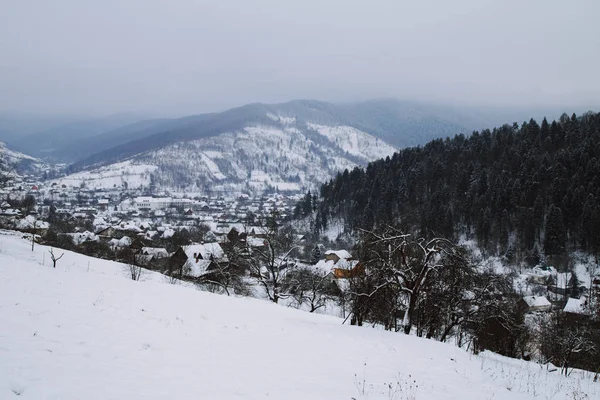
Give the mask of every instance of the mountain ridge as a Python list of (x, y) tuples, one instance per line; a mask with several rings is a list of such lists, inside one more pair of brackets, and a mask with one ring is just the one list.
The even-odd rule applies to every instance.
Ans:
[[(171, 124), (167, 123), (163, 130), (158, 129), (150, 135), (141, 135), (135, 139), (90, 155), (73, 163), (70, 170), (74, 172), (125, 160), (135, 155), (160, 148), (178, 141), (186, 141), (214, 136), (236, 129), (241, 129), (249, 124), (276, 123), (265, 115), (269, 114), (295, 118), (299, 122), (319, 123), (329, 125), (343, 125), (352, 127), (374, 135), (396, 147), (403, 147), (422, 144), (432, 138), (468, 132), (476, 123), (472, 122), (459, 124), (437, 116), (433, 113), (421, 112), (421, 119), (413, 119), (414, 111), (399, 112), (413, 103), (390, 100), (376, 100), (359, 103), (337, 104), (307, 99), (300, 99), (278, 104), (252, 103), (217, 113), (202, 114), (170, 120)], [(374, 106), (384, 110), (382, 122), (369, 117), (369, 109)], [(357, 119), (357, 112), (362, 107), (368, 107)], [(434, 128), (427, 130), (428, 120)]]

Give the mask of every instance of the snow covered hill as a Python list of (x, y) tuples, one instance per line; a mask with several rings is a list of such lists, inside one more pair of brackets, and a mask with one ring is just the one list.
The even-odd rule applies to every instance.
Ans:
[(48, 168), (47, 164), (41, 160), (22, 153), (8, 148), (5, 143), (0, 142), (0, 166), (7, 165), (11, 167), (11, 172), (22, 173), (27, 173), (38, 174), (42, 171)]
[(331, 126), (319, 124), (297, 122), (295, 118), (268, 114), (267, 118), (271, 123), (253, 124), (215, 136), (186, 141), (180, 141), (134, 156), (128, 160), (73, 174), (61, 179), (56, 183), (77, 187), (84, 183), (89, 188), (105, 189), (117, 187), (146, 189), (152, 187), (163, 189), (176, 189), (197, 193), (213, 194), (237, 192), (260, 193), (268, 189), (283, 191), (300, 192), (316, 187), (344, 169), (366, 164), (370, 161), (392, 155), (396, 149), (377, 138), (350, 126), (338, 125)]
[(472, 400), (493, 399), (591, 399), (600, 397), (600, 387), (576, 370), (567, 378), (546, 371), (538, 365), (487, 354), (473, 356), (451, 345), (370, 328), (342, 325), (339, 318), (311, 314), (259, 300), (215, 295), (168, 283), (158, 274), (147, 272), (140, 282), (128, 279), (126, 266), (67, 252), (53, 270), (47, 248), (38, 245), (32, 253), (29, 243), (17, 234), (0, 231), (0, 399), (287, 399), (397, 399), (435, 400), (452, 399)]

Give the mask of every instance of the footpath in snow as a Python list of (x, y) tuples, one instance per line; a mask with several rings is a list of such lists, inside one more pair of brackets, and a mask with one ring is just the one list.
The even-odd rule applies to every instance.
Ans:
[(230, 297), (201, 292), (192, 288), (170, 284), (159, 274), (147, 272), (139, 282), (129, 280), (125, 265), (55, 249), (56, 254), (66, 253), (53, 270), (47, 247), (37, 245), (33, 253), (28, 242), (9, 231), (0, 234), (0, 399), (286, 399), (397, 399), (436, 400), (447, 399), (476, 400), (495, 399), (600, 399), (600, 387), (576, 372), (568, 379), (547, 371), (537, 365), (488, 354), (475, 356), (451, 345), (370, 328), (342, 325), (339, 318), (307, 313), (254, 299)]

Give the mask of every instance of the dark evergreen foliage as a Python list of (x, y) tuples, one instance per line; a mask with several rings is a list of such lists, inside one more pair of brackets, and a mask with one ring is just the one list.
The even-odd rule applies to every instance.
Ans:
[(462, 234), (475, 238), (482, 249), (493, 254), (534, 259), (542, 249), (546, 255), (560, 255), (572, 249), (581, 249), (595, 254), (600, 248), (600, 114), (589, 113), (580, 117), (563, 115), (559, 120), (550, 123), (545, 119), (539, 124), (533, 119), (519, 126), (515, 124), (474, 133), (468, 137), (460, 134), (452, 138), (434, 140), (422, 147), (407, 148), (387, 158), (372, 163), (365, 167), (343, 172), (322, 187), (316, 225), (317, 229), (325, 228), (332, 218), (343, 217), (347, 230), (368, 229), (386, 224), (401, 226), (408, 230), (419, 229), (422, 233), (452, 238)]

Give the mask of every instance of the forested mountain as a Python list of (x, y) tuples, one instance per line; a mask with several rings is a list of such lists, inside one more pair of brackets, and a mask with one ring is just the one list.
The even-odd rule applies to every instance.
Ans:
[(390, 157), (369, 164), (367, 168), (358, 168), (338, 174), (336, 178), (322, 186), (315, 228), (321, 230), (333, 222), (343, 221), (347, 230), (394, 224), (426, 233), (455, 238), (462, 234), (474, 237), (481, 248), (492, 254), (505, 255), (508, 259), (532, 257), (534, 263), (539, 255), (561, 256), (572, 250), (582, 250), (598, 254), (600, 247), (600, 114), (588, 113), (580, 117), (563, 115), (558, 121), (543, 120), (541, 124), (532, 119), (522, 124), (505, 125), (495, 129), (476, 132), (469, 136), (457, 135), (453, 138), (433, 140), (424, 146), (404, 149)]

